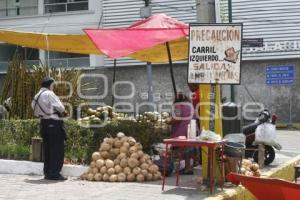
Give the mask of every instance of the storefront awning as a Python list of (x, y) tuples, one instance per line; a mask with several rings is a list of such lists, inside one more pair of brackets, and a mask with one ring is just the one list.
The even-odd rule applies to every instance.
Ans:
[(53, 34), (38, 33), (26, 32), (20, 32), (8, 30), (0, 30), (0, 41), (15, 45), (46, 50), (53, 51), (69, 53), (90, 54), (102, 54), (94, 45), (86, 35), (75, 35)]

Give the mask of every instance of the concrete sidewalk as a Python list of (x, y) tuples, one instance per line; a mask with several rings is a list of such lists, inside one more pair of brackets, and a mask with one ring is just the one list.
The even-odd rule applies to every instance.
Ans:
[(193, 176), (181, 176), (180, 186), (181, 185), (186, 187), (177, 187), (174, 185), (175, 181), (175, 177), (172, 177), (167, 180), (167, 185), (164, 193), (161, 189), (161, 181), (141, 183), (120, 183), (94, 182), (82, 181), (74, 178), (70, 178), (66, 181), (62, 182), (44, 180), (42, 176), (14, 175), (0, 174), (0, 199), (11, 200), (59, 200), (103, 200), (107, 199), (112, 200), (137, 200), (141, 199), (146, 200), (194, 200), (204, 199), (209, 196), (208, 191), (209, 190), (201, 191), (197, 185), (190, 185), (192, 182)]

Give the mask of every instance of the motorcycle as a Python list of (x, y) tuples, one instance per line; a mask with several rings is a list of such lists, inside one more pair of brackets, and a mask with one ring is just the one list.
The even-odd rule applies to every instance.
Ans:
[[(258, 126), (265, 123), (270, 123), (274, 125), (276, 125), (277, 116), (273, 113), (272, 117), (269, 111), (265, 109), (265, 110), (260, 113), (259, 114), (258, 118), (252, 123), (248, 125), (243, 127), (242, 130), (243, 134), (246, 136), (246, 140), (245, 145), (246, 145), (245, 156), (247, 158), (253, 158), (255, 162), (258, 162), (258, 146), (255, 141), (255, 132)], [(267, 165), (271, 164), (274, 161), (275, 157), (275, 149), (280, 150), (281, 148), (280, 144), (273, 142), (275, 143), (265, 143), (263, 142), (265, 149), (265, 157), (264, 164)]]

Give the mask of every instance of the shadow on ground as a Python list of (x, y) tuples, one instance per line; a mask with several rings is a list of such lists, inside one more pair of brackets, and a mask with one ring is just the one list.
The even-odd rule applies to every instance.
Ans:
[(63, 182), (61, 181), (51, 180), (47, 180), (42, 178), (40, 179), (25, 179), (24, 182), (32, 184), (56, 184), (54, 183)]

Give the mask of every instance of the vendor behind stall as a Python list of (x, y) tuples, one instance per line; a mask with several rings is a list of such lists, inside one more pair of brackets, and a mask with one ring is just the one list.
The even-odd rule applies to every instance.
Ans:
[[(171, 137), (173, 138), (182, 136), (187, 137), (188, 130), (188, 126), (190, 122), (193, 118), (195, 113), (194, 108), (187, 96), (186, 96), (182, 93), (178, 93), (175, 99), (173, 107), (173, 112), (172, 116), (167, 122), (171, 127)], [(185, 169), (180, 173), (185, 174), (193, 174), (193, 172), (190, 163), (190, 159), (197, 154), (197, 151), (193, 148), (179, 148), (173, 147), (172, 150), (173, 154), (177, 155), (177, 156), (182, 153), (185, 160)]]

